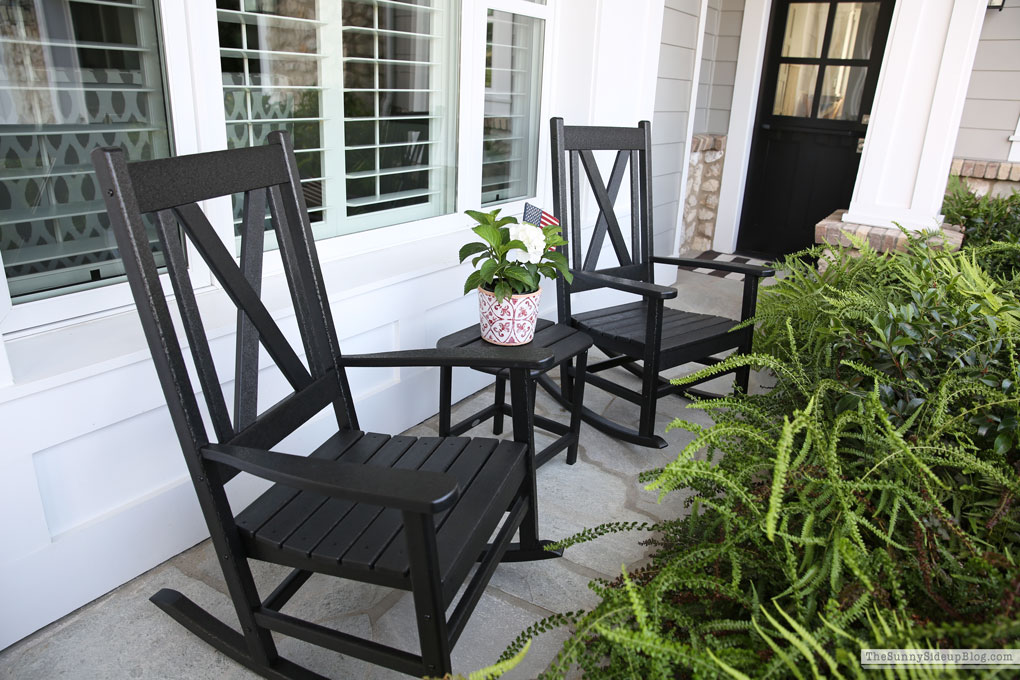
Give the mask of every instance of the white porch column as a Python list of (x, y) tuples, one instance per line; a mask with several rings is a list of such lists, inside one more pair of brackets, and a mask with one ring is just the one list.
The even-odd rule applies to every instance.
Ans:
[(975, 54), (988, 0), (907, 0), (896, 4), (868, 130), (850, 208), (843, 216), (843, 222), (891, 228), (895, 222), (909, 229), (934, 229), (943, 222), (940, 211)]

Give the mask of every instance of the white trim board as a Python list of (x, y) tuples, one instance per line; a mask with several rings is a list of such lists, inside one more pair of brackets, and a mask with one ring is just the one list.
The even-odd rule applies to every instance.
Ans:
[(707, 18), (708, 0), (701, 0), (698, 19), (698, 31), (694, 56), (691, 84), (691, 95), (689, 99), (686, 131), (684, 139), (684, 151), (682, 163), (678, 204), (676, 219), (674, 227), (674, 242), (671, 254), (678, 255), (685, 236), (684, 214), (686, 209), (687, 187), (690, 169), (691, 147), (694, 134), (695, 120), (695, 113), (698, 101), (698, 95), (701, 73), (701, 66), (704, 50), (704, 40)]
[(721, 181), (719, 207), (712, 249), (729, 254), (735, 250), (741, 214), (757, 109), (772, 0), (746, 0), (743, 15), (726, 152)]

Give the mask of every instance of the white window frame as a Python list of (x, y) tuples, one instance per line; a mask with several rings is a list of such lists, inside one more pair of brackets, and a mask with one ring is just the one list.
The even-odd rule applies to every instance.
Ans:
[[(426, 241), (466, 229), (470, 222), (462, 213), (481, 206), (482, 123), (484, 112), (484, 88), (486, 13), (490, 8), (544, 20), (543, 72), (539, 121), (548, 121), (552, 62), (549, 38), (553, 33), (554, 8), (525, 0), (460, 0), (460, 75), (455, 117), (448, 120), (450, 133), (456, 135), (456, 188), (454, 213), (319, 240), (316, 247), (323, 262), (378, 254), (383, 265), (386, 249), (413, 241)], [(172, 146), (176, 155), (227, 149), (223, 92), (219, 79), (208, 78), (208, 65), (220, 63), (216, 6), (209, 0), (155, 0), (163, 43), (172, 35), (174, 48), (163, 50)], [(4, 280), (0, 285), (0, 340), (14, 340), (128, 312), (134, 304), (126, 281), (14, 305)], [(547, 158), (549, 143), (545, 125), (539, 124), (538, 197), (524, 197), (498, 204), (504, 214), (520, 215), (527, 200), (543, 204), (548, 175)], [(219, 198), (203, 205), (222, 241), (235, 249), (230, 198)], [(197, 293), (216, 290), (219, 286), (189, 241), (189, 274)], [(268, 275), (283, 271), (278, 253), (267, 253), (264, 271)], [(430, 269), (442, 269), (455, 263), (455, 250), (447, 261), (422, 263)], [(0, 346), (0, 386), (5, 382), (5, 353)], [(367, 282), (370, 287), (385, 287), (391, 280), (382, 274), (377, 282)], [(443, 46), (451, 57), (457, 46)]]

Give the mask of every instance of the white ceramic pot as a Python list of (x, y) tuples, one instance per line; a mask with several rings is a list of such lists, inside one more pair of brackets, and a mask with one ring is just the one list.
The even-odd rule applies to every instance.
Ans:
[(508, 346), (527, 344), (533, 340), (538, 314), (541, 290), (525, 294), (516, 294), (506, 298), (501, 302), (497, 302), (495, 294), (478, 287), (478, 295), (481, 337), (492, 344)]

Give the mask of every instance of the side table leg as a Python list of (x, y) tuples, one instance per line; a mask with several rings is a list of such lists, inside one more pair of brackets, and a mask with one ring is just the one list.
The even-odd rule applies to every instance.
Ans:
[(573, 371), (573, 359), (571, 359), (560, 365), (560, 391), (564, 399), (568, 399), (568, 395), (572, 393), (573, 381), (572, 373)]
[(574, 439), (568, 448), (566, 461), (568, 465), (572, 465), (576, 462), (579, 443), (579, 434), (582, 412), (583, 396), (586, 380), (587, 349), (576, 356), (575, 371), (572, 388), (572, 404), (570, 420), (570, 430)]
[(445, 366), (440, 368), (439, 420), (439, 436), (445, 437), (450, 435), (452, 402), (452, 367)]
[(505, 390), (506, 380), (505, 376), (501, 374), (497, 374), (495, 382), (495, 397), (494, 402), (495, 408), (493, 418), (493, 425), (492, 429), (493, 435), (499, 435), (503, 433), (505, 402)]

